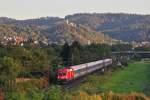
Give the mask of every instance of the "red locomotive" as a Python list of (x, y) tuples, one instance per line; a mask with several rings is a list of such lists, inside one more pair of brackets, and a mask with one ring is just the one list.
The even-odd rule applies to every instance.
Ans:
[(60, 68), (62, 69), (58, 69), (58, 78), (57, 76), (58, 80), (62, 80), (60, 81), (64, 80), (62, 81), (68, 81), (73, 79), (74, 77), (74, 73), (73, 69), (69, 68)]
[(58, 81), (66, 81), (64, 82), (70, 81), (74, 79), (78, 78), (82, 76), (97, 70), (102, 69), (107, 66), (112, 64), (112, 59), (103, 59), (105, 60), (101, 60), (92, 62), (79, 65), (71, 66), (68, 68), (62, 68), (58, 69), (58, 75), (57, 77)]

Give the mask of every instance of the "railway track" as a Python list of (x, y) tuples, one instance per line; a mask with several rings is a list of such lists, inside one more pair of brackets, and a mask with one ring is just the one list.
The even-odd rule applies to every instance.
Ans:
[[(80, 85), (80, 84), (85, 82), (85, 77), (81, 77), (79, 78), (66, 83), (55, 83), (55, 85), (58, 85), (62, 87), (62, 90), (71, 89), (72, 89)], [(43, 89), (44, 91), (48, 91), (50, 89), (50, 85), (44, 88)]]
[(80, 78), (74, 80), (67, 83), (61, 84), (59, 85), (61, 85), (63, 89), (71, 89), (80, 85), (80, 84), (85, 82), (85, 78), (84, 77), (80, 77)]
[[(80, 78), (72, 81), (71, 81), (67, 83), (58, 83), (54, 85), (58, 85), (62, 87), (62, 90), (66, 90), (67, 88), (67, 90), (72, 89), (78, 86), (82, 83), (85, 82), (85, 78), (83, 77)], [(44, 91), (48, 91), (50, 88), (50, 86), (48, 86), (43, 89)]]

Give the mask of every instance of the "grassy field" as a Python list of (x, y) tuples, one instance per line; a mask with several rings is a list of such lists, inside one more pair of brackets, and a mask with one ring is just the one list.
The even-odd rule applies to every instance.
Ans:
[(143, 93), (149, 95), (150, 95), (150, 63), (142, 62), (135, 62), (130, 64), (129, 63), (128, 67), (120, 68), (115, 71), (110, 71), (103, 75), (98, 74), (94, 74), (89, 76), (86, 78), (86, 82), (82, 84), (82, 85), (78, 87), (78, 90), (82, 90), (87, 92), (90, 93), (97, 93), (111, 91), (118, 93), (125, 93), (138, 92)]

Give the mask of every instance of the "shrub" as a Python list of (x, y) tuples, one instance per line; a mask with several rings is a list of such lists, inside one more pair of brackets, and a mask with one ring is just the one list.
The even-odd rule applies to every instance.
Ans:
[[(35, 90), (32, 90), (27, 93), (29, 94), (27, 94), (29, 99), (27, 100), (43, 100), (44, 96), (44, 94), (42, 90), (37, 90), (39, 89)], [(21, 99), (20, 98), (20, 100), (21, 100)]]
[(44, 100), (63, 100), (61, 89), (59, 86), (51, 86), (51, 88), (47, 91), (45, 95)]
[(24, 93), (16, 92), (12, 92), (14, 93), (7, 93), (5, 97), (6, 99), (7, 100), (28, 100), (28, 99)]
[(80, 91), (79, 90), (79, 95), (74, 96), (73, 95), (72, 100), (102, 100), (102, 97), (101, 96), (96, 94), (92, 95), (90, 95), (84, 92)]

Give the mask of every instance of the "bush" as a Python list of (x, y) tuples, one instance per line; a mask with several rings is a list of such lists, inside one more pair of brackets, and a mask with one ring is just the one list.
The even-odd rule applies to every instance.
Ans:
[(140, 61), (141, 60), (141, 56), (139, 54), (135, 54), (133, 57), (133, 60)]
[(58, 86), (51, 86), (51, 88), (47, 91), (45, 95), (44, 100), (63, 100), (62, 91), (61, 93), (61, 88)]
[(90, 95), (84, 92), (80, 91), (79, 90), (79, 94), (75, 96), (72, 97), (72, 100), (102, 100), (102, 97), (99, 95), (93, 94), (95, 95)]
[[(44, 94), (42, 90), (37, 90), (39, 89), (35, 90), (31, 90), (27, 95), (28, 95), (28, 100), (43, 100), (44, 96)], [(21, 100), (21, 99), (20, 98), (20, 100)]]
[(28, 99), (24, 93), (16, 92), (12, 92), (14, 93), (10, 93), (6, 94), (5, 98), (7, 99), (5, 100), (28, 100)]
[(143, 94), (137, 93), (125, 94), (121, 94), (110, 92), (109, 93), (105, 95), (106, 96), (102, 98), (105, 98), (107, 100), (148, 100), (150, 99)]

